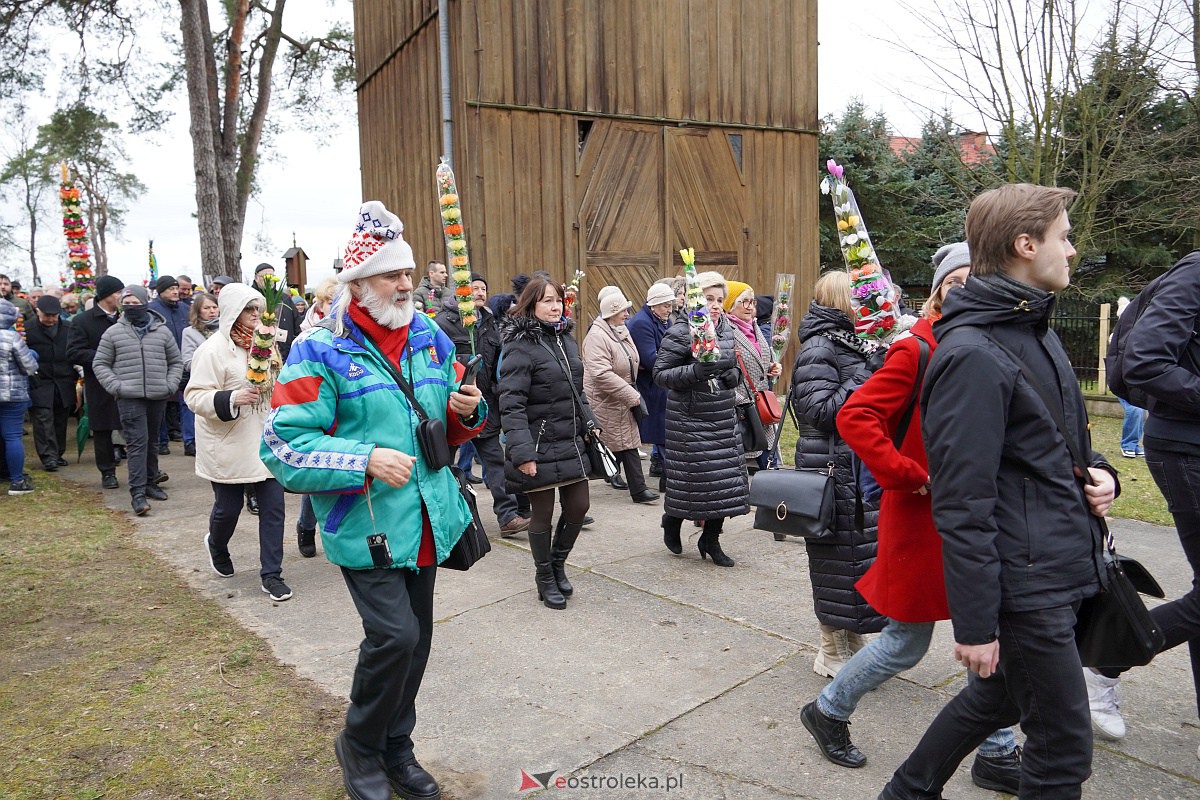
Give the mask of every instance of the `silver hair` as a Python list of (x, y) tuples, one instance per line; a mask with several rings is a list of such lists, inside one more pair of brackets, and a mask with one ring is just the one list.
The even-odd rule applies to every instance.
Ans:
[(347, 328), (344, 320), (348, 314), (353, 295), (351, 288), (355, 280), (341, 286), (332, 300), (328, 316), (334, 323), (334, 335), (340, 337), (346, 336)]

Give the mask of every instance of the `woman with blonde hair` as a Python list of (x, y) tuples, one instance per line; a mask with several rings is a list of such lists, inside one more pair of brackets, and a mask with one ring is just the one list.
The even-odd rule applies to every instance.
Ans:
[(833, 535), (819, 540), (805, 539), (821, 643), (813, 668), (816, 673), (831, 677), (865, 644), (860, 634), (881, 631), (886, 620), (856, 591), (855, 584), (873, 563), (876, 553), (878, 503), (862, 497), (852, 469), (850, 448), (839, 435), (834, 420), (849, 396), (870, 376), (869, 360), (877, 346), (857, 336), (852, 322), (851, 279), (847, 271), (835, 270), (823, 274), (814, 285), (814, 298), (797, 331), (801, 345), (793, 368), (791, 405), (800, 430), (795, 452), (796, 468), (823, 470), (832, 461), (835, 480), (835, 508)]

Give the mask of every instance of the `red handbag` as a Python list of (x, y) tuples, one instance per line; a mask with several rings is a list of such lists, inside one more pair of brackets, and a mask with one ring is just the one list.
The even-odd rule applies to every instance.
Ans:
[(783, 410), (778, 398), (773, 391), (765, 389), (761, 390), (757, 389), (747, 370), (740, 354), (736, 353), (737, 358), (747, 382), (755, 399), (755, 405), (760, 419), (764, 425), (773, 425), (779, 423), (783, 417)]

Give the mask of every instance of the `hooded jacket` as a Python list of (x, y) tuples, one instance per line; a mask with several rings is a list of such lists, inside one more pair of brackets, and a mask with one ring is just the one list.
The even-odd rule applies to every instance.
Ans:
[[(589, 472), (583, 434), (586, 429), (585, 419), (575, 401), (572, 386), (586, 405), (588, 399), (583, 396), (583, 367), (575, 340), (570, 335), (574, 323), (569, 319), (562, 333), (556, 333), (549, 325), (531, 317), (508, 316), (499, 320), (503, 349), (500, 371), (501, 424), (506, 436), (505, 473), (509, 492), (527, 492), (585, 480)], [(537, 464), (537, 475), (528, 476), (518, 470), (517, 466), (531, 461)]]
[(198, 476), (213, 483), (235, 484), (260, 482), (273, 476), (259, 457), (259, 446), (269, 409), (266, 402), (256, 406), (233, 406), (232, 399), (236, 392), (249, 386), (247, 378), (248, 351), (234, 344), (230, 333), (240, 314), (253, 301), (264, 302), (263, 296), (252, 287), (239, 283), (226, 285), (221, 294), (219, 329), (193, 351), (191, 361), (191, 377), (185, 391), (185, 401), (196, 416), (196, 452), (195, 471)]
[(696, 361), (691, 351), (691, 332), (686, 317), (674, 324), (661, 342), (654, 367), (655, 383), (667, 390), (664, 473), (666, 481), (665, 511), (670, 515), (687, 519), (716, 519), (748, 513), (749, 484), (735, 404), (735, 388), (740, 378), (735, 357), (731, 326), (722, 316), (716, 327), (723, 375), (710, 380), (699, 379), (696, 374)]
[(24, 339), (14, 328), (19, 312), (16, 306), (11, 302), (0, 300), (0, 403), (29, 403), (29, 377), (38, 371), (38, 360), (36, 354), (30, 350)]
[(157, 312), (149, 310), (150, 325), (144, 333), (138, 332), (125, 314), (101, 336), (93, 364), (96, 377), (105, 390), (116, 399), (166, 400), (173, 396), (177, 390), (182, 376), (182, 359), (173, 335)]
[(1162, 449), (1193, 453), (1200, 449), (1200, 308), (1200, 250), (1188, 254), (1163, 277), (1153, 298), (1130, 332), (1124, 358), (1125, 381), (1131, 386), (1144, 390), (1151, 397), (1148, 407), (1149, 415), (1144, 432), (1146, 437), (1158, 440), (1153, 446)]
[(869, 377), (865, 354), (827, 335), (839, 331), (853, 334), (853, 325), (844, 311), (812, 303), (796, 329), (801, 344), (792, 372), (792, 405), (800, 424), (795, 454), (796, 468), (823, 469), (830, 460), (831, 444), (833, 451), (835, 494), (834, 536), (826, 539), (806, 541), (816, 616), (821, 623), (858, 633), (879, 632), (887, 621), (856, 590), (855, 583), (870, 569), (876, 556), (878, 505), (861, 497), (852, 469), (850, 448), (836, 431), (835, 420), (850, 394)]
[[(921, 422), (930, 464), (933, 520), (942, 539), (945, 583), (956, 643), (983, 644), (996, 640), (999, 614), (1064, 606), (1097, 593), (1102, 575), (1100, 523), (1089, 509), (1064, 437), (1031, 380), (1039, 382), (1060, 405), (1068, 434), (1074, 437), (1089, 464), (1115, 473), (1102, 456), (1092, 450), (1083, 398), (1062, 343), (1048, 325), (1054, 306), (1054, 295), (1000, 275), (972, 276), (965, 286), (947, 295), (942, 318), (932, 327), (939, 344), (929, 364), (921, 400)], [(1003, 345), (1026, 364), (1026, 372), (998, 345)]]

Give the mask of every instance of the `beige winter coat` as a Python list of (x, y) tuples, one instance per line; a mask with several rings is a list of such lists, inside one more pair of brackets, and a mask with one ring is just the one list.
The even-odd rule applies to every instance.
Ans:
[(614, 328), (602, 319), (596, 319), (589, 330), (583, 342), (584, 390), (598, 423), (603, 430), (601, 438), (613, 451), (636, 449), (642, 442), (633, 411), (640, 401), (640, 394), (633, 384), (639, 367), (639, 356), (626, 328)]
[(185, 391), (185, 401), (196, 416), (196, 475), (214, 483), (231, 484), (260, 482), (274, 477), (259, 458), (259, 445), (270, 408), (266, 402), (261, 409), (250, 406), (232, 407), (232, 393), (249, 386), (246, 378), (248, 351), (235, 345), (229, 334), (241, 311), (253, 300), (263, 301), (262, 295), (247, 285), (235, 283), (226, 285), (220, 296), (220, 329), (196, 349), (192, 358), (191, 377)]

